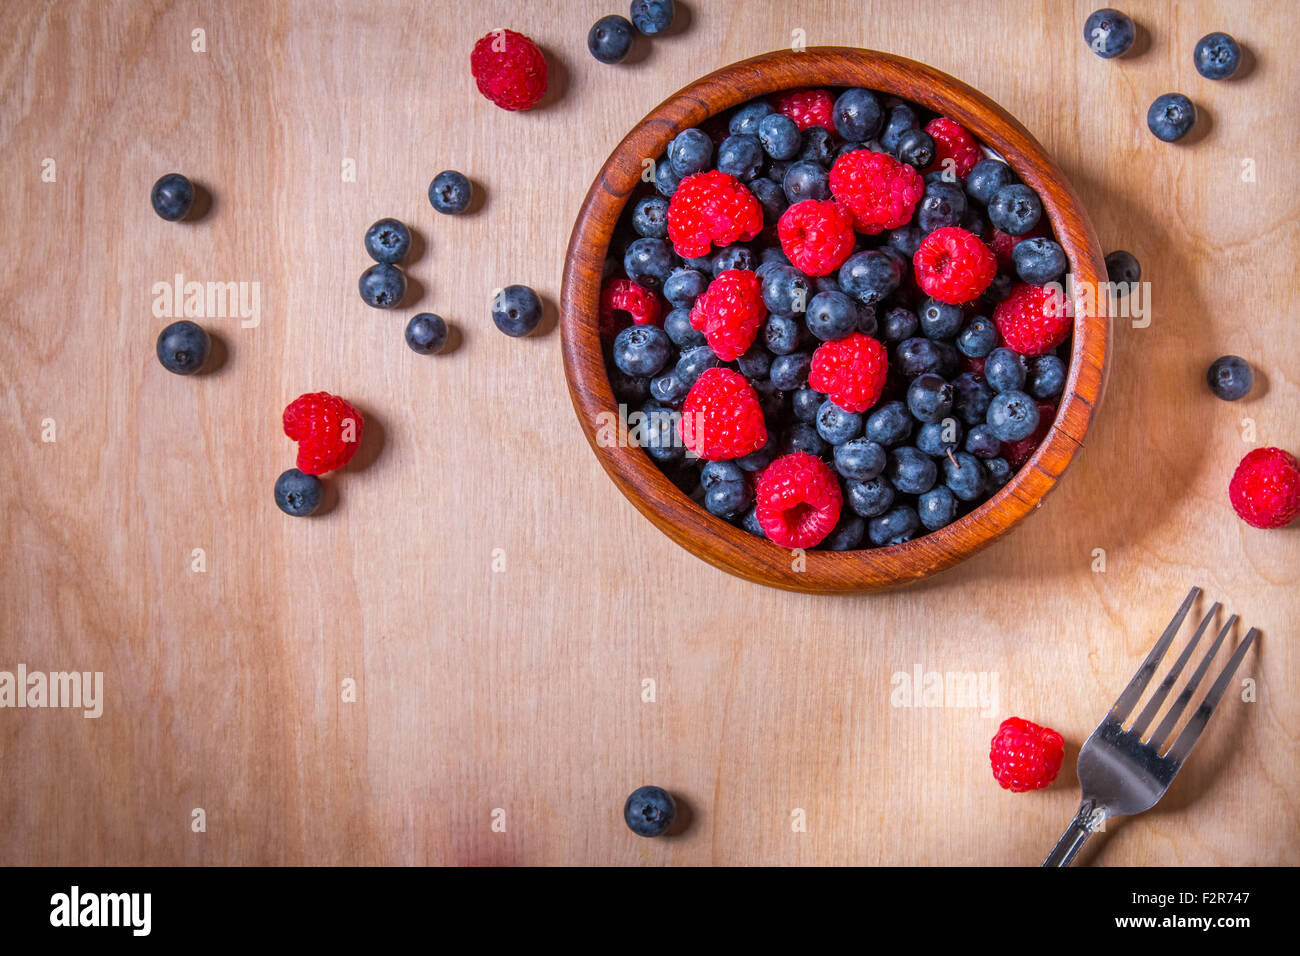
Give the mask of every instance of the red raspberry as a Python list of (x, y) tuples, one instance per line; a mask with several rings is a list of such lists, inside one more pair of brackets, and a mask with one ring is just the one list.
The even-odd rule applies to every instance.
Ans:
[(1034, 432), (1025, 438), (1014, 442), (1004, 442), (1001, 447), (1002, 457), (1015, 468), (1021, 467), (1037, 448), (1052, 427), (1057, 409), (1051, 403), (1036, 403), (1039, 416), (1039, 423)]
[(684, 177), (670, 200), (667, 212), (667, 231), (676, 253), (683, 258), (697, 258), (707, 255), (714, 244), (721, 247), (752, 239), (763, 229), (763, 213), (758, 201), (748, 189), (735, 178), (716, 170), (712, 170)]
[(835, 199), (853, 216), (855, 230), (872, 235), (904, 225), (909, 221), (924, 192), (924, 181), (917, 171), (885, 154), (866, 150), (855, 150), (839, 157), (832, 166), (829, 176), (829, 187)]
[[(925, 130), (935, 141), (935, 159), (924, 171), (952, 169), (953, 173), (963, 182), (974, 167), (983, 157), (978, 144), (972, 135), (962, 126), (953, 120), (946, 117), (938, 117), (926, 125)], [(954, 161), (945, 167), (945, 159)]]
[(733, 361), (746, 352), (753, 342), (767, 314), (761, 294), (761, 282), (753, 271), (746, 270), (726, 270), (719, 274), (696, 300), (690, 314), (690, 326), (704, 334), (709, 345), (717, 356), (724, 361)]
[(621, 330), (631, 324), (650, 324), (662, 326), (662, 304), (656, 293), (629, 279), (613, 279), (606, 282), (601, 292), (598, 326), (603, 339), (610, 340)]
[(346, 401), (326, 392), (303, 394), (284, 409), (283, 430), (287, 437), (298, 443), (297, 468), (305, 474), (318, 475), (344, 466), (351, 460), (361, 442), (364, 423), (362, 415)]
[(1003, 721), (991, 742), (990, 757), (993, 774), (1000, 786), (1014, 792), (1042, 789), (1048, 786), (1055, 780), (1064, 758), (1064, 742), (1062, 736), (1055, 731), (1020, 718), (1014, 717)]
[(774, 96), (769, 101), (775, 111), (788, 117), (795, 122), (801, 132), (812, 126), (820, 126), (834, 133), (833, 108), (833, 99), (828, 91), (816, 89), (800, 89), (785, 92)]
[(755, 391), (744, 376), (727, 368), (716, 367), (705, 370), (691, 388), (683, 404), (680, 428), (683, 444), (701, 458), (712, 461), (737, 458), (758, 450), (767, 443), (767, 431), (761, 406)]
[(975, 235), (960, 227), (945, 227), (936, 230), (925, 237), (914, 256), (913, 261), (917, 282), (926, 294), (942, 302), (950, 304), (963, 304), (973, 300), (983, 293), (995, 276), (997, 267), (994, 253)]
[(1041, 286), (1019, 283), (1013, 287), (1008, 297), (994, 308), (993, 319), (1007, 346), (1025, 356), (1039, 356), (1054, 349), (1065, 339), (1071, 328), (1070, 310), (1060, 287)]
[(889, 370), (886, 349), (879, 341), (856, 331), (843, 339), (822, 343), (812, 355), (809, 377), (810, 387), (827, 395), (834, 403), (847, 411), (861, 413), (872, 407), (879, 400)]
[(471, 54), (471, 71), (480, 92), (497, 106), (508, 111), (526, 110), (535, 106), (547, 89), (547, 64), (538, 46), (528, 37), (515, 31), (499, 29), (489, 32), (477, 41)]
[(778, 235), (782, 249), (795, 267), (810, 276), (825, 276), (839, 268), (852, 252), (855, 240), (851, 215), (832, 201), (805, 200), (790, 206), (780, 218), (778, 225)]
[(837, 477), (822, 459), (804, 452), (795, 452), (777, 459), (762, 472), (756, 483), (756, 518), (766, 537), (778, 545), (789, 548), (812, 548), (826, 538), (838, 523), (842, 505), (842, 495)]
[(1279, 528), (1290, 524), (1300, 513), (1300, 463), (1294, 455), (1275, 447), (1253, 449), (1242, 458), (1230, 482), (1229, 495), (1233, 507), (1239, 517), (1251, 526), (1262, 529)]

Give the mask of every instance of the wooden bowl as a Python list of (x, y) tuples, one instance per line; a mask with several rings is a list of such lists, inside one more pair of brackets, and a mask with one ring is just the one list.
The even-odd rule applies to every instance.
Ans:
[[(1104, 289), (1105, 269), (1096, 235), (1080, 200), (1053, 160), (1019, 122), (981, 93), (939, 70), (905, 58), (871, 50), (828, 47), (770, 53), (732, 64), (694, 82), (655, 108), (614, 150), (588, 192), (575, 222), (565, 262), (560, 319), (565, 369), (574, 408), (588, 440), (606, 471), (633, 505), (678, 544), (719, 568), (764, 585), (805, 592), (851, 592), (881, 590), (907, 583), (949, 568), (992, 542), (1037, 507), (1081, 447), (1103, 390), (1110, 329), (1103, 294), (1085, 309), (1078, 288)], [(1039, 196), (1076, 281), (1072, 351), (1067, 383), (1053, 426), (1035, 453), (994, 497), (948, 526), (902, 545), (846, 552), (810, 551), (802, 555), (752, 535), (707, 512), (680, 490), (639, 447), (603, 447), (597, 440), (598, 415), (617, 411), (596, 326), (602, 273), (612, 235), (627, 201), (640, 184), (646, 158), (657, 161), (675, 135), (743, 102), (781, 90), (809, 86), (862, 87), (900, 96), (962, 123), (987, 147), (1001, 156)]]

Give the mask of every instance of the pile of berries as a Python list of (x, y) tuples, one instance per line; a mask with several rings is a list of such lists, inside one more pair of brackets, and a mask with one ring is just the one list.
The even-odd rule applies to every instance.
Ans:
[(1071, 314), (1060, 284), (1069, 263), (1052, 237), (1038, 196), (954, 120), (866, 89), (806, 89), (756, 100), (675, 137), (655, 166), (654, 183), (632, 198), (616, 233), (601, 299), (599, 322), (613, 393), (628, 410), (643, 412), (635, 439), (675, 483), (712, 513), (786, 547), (844, 550), (898, 544), (945, 526), (995, 494), (1028, 458), (1049, 430), (1066, 383)]

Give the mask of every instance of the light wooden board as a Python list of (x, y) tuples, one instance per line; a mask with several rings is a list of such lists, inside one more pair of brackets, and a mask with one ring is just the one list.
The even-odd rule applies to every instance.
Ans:
[[(1293, 267), (1300, 256), (1295, 8), (1289, 3), (1125, 3), (1149, 35), (1136, 59), (1100, 61), (1081, 39), (1088, 4), (689, 1), (689, 23), (629, 65), (602, 67), (585, 52), (586, 27), (616, 2), (6, 4), (0, 17), (0, 204), (4, 249), (0, 414), (0, 669), (103, 671), (105, 703), (99, 720), (65, 710), (0, 710), (0, 863), (1037, 864), (1076, 809), (1075, 753), (1192, 583), (1264, 631), (1245, 668), (1258, 700), (1230, 700), (1160, 810), (1113, 827), (1084, 857), (1103, 864), (1298, 863), (1300, 530), (1255, 532), (1231, 515), (1225, 488), (1236, 461), (1254, 444), (1300, 449), (1300, 348)], [(1104, 247), (1135, 251), (1152, 286), (1149, 328), (1117, 324), (1108, 395), (1087, 447), (1041, 510), (1004, 541), (951, 572), (905, 591), (855, 599), (779, 594), (727, 577), (671, 544), (616, 493), (585, 444), (565, 392), (557, 332), (511, 341), (492, 329), (486, 308), (494, 287), (527, 282), (554, 304), (572, 215), (605, 155), (640, 116), (691, 78), (727, 62), (790, 44), (795, 29), (809, 42), (876, 47), (925, 60), (977, 86), (1020, 118), (1059, 160), (1088, 204)], [(325, 517), (292, 521), (274, 510), (270, 487), (294, 458), (279, 413), (299, 393), (323, 388), (354, 400), (371, 422), (359, 463), (329, 480), (340, 500)], [(260, 283), (260, 323), (206, 319), (228, 353), (216, 374), (178, 379), (156, 363), (153, 285), (185, 279)], [(498, 25), (531, 33), (550, 53), (556, 97), (528, 115), (500, 112), (475, 93), (466, 63), (473, 40)], [(1067, 769), (1047, 792), (1012, 796), (992, 782), (986, 748), (999, 720), (1013, 714), (1051, 724), (1068, 738)], [(387, 214), (412, 224), (424, 247), (408, 271), (424, 290), (415, 308), (376, 313), (357, 298), (365, 226)], [(916, 670), (996, 676), (996, 708), (897, 708), (892, 675)], [(624, 795), (650, 781), (678, 793), (692, 819), (680, 837), (644, 842), (620, 822)], [(1146, 105), (1165, 91), (1184, 90), (1209, 118), (1199, 143), (1165, 146), (1145, 131)], [(211, 189), (214, 208), (195, 224), (165, 224), (147, 202), (152, 180), (177, 169)], [(1256, 55), (1249, 77), (1216, 85), (1194, 74), (1193, 43), (1215, 28), (1235, 33)], [(431, 176), (456, 167), (486, 186), (486, 206), (463, 220), (436, 216), (424, 195)], [(1250, 358), (1265, 380), (1246, 403), (1222, 404), (1204, 388), (1204, 367), (1225, 351)], [(401, 329), (414, 310), (439, 311), (461, 330), (453, 354), (421, 358), (404, 346)]]

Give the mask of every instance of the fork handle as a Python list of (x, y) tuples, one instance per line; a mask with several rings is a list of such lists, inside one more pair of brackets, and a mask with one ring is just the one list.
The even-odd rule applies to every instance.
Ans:
[(1104, 808), (1099, 808), (1092, 800), (1083, 800), (1078, 812), (1043, 863), (1041, 867), (1068, 867), (1088, 838), (1105, 818)]

